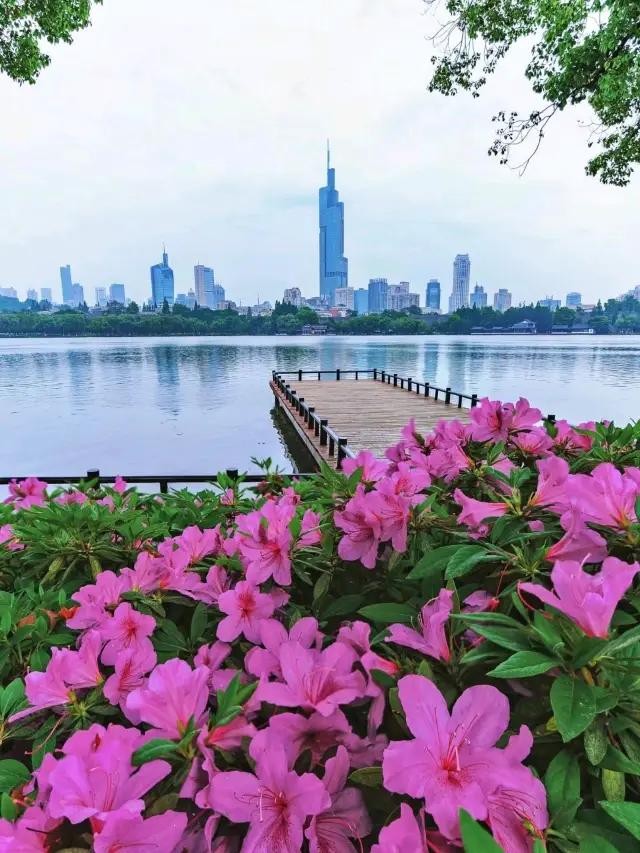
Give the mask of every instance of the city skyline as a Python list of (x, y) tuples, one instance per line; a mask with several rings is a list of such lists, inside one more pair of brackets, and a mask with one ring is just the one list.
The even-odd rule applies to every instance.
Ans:
[(327, 142), (327, 185), (319, 189), (319, 295), (329, 300), (330, 304), (335, 304), (335, 292), (349, 287), (348, 276), (348, 260), (345, 256), (345, 222), (344, 203), (339, 201), (339, 194), (335, 185), (335, 168), (331, 167), (329, 142)]

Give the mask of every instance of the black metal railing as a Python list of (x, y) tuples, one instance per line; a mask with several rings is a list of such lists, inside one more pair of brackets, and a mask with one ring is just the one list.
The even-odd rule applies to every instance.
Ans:
[[(344, 458), (355, 458), (356, 454), (348, 447), (348, 439), (337, 434), (330, 426), (327, 418), (322, 417), (321, 413), (316, 412), (315, 407), (305, 403), (305, 398), (301, 396), (281, 377), (286, 374), (272, 371), (272, 382), (279, 390), (289, 404), (302, 419), (306, 428), (318, 438), (320, 447), (327, 448), (327, 452), (330, 458), (336, 458), (336, 468), (341, 469)], [(304, 373), (322, 374), (329, 371), (294, 371), (290, 375), (300, 376)], [(356, 374), (369, 371), (346, 371), (343, 373)], [(340, 380), (341, 374), (338, 369), (336, 378)], [(330, 371), (335, 376), (337, 371)]]
[[(130, 485), (158, 485), (161, 494), (168, 494), (170, 484), (209, 484), (217, 481), (218, 474), (174, 474), (172, 475), (119, 475)], [(96, 486), (114, 484), (117, 476), (106, 476), (101, 474), (99, 470), (93, 469), (80, 476), (69, 476), (37, 477), (51, 486), (62, 485), (75, 485), (81, 483), (90, 483)], [(263, 482), (266, 478), (266, 474), (239, 474), (238, 469), (228, 469), (224, 472), (230, 480), (248, 484), (257, 484)], [(311, 473), (294, 472), (281, 474), (290, 479), (299, 479), (312, 476)], [(20, 482), (28, 477), (0, 477), (0, 486), (6, 486), (14, 480)]]

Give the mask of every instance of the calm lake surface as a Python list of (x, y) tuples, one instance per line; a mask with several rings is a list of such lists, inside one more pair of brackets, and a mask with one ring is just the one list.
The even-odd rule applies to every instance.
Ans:
[(271, 370), (380, 368), (422, 381), (507, 401), (524, 396), (545, 412), (573, 421), (607, 418), (622, 424), (640, 415), (640, 339), (632, 337), (548, 337), (517, 339), (510, 337), (373, 337), (347, 338), (246, 338), (0, 339), (0, 475), (71, 475), (98, 467), (104, 474), (208, 473), (231, 467), (253, 471), (251, 456), (269, 457), (288, 471), (293, 464), (270, 414), (273, 400), (268, 386)]

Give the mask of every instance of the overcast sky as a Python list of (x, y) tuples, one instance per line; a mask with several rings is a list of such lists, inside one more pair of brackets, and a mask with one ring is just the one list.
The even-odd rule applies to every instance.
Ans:
[(424, 16), (422, 0), (120, 0), (108, 0), (94, 12), (92, 27), (53, 51), (53, 62), (32, 88), (0, 78), (0, 286), (15, 286), (23, 299), (28, 287), (52, 286), (60, 298), (59, 266), (69, 263), (91, 302), (95, 287), (121, 281), (136, 301), (150, 296), (149, 266), (160, 260), (164, 240), (176, 277), (176, 293), (193, 286), (193, 264), (211, 265), (232, 300), (280, 299), (284, 287), (299, 286), (307, 297), (318, 293), (318, 189), (325, 181), (325, 139), (330, 136), (338, 189), (345, 204), (346, 246), (352, 287), (366, 286), (370, 276), (410, 281), (423, 303), (427, 279), (441, 279), (444, 305), (451, 288), (453, 255), (470, 253), (473, 278), (490, 292), (507, 286), (516, 302), (580, 290), (586, 303), (619, 294), (640, 283), (637, 247), (640, 175), (629, 189), (608, 188), (585, 176), (586, 131), (577, 124), (589, 114), (570, 111), (551, 126), (543, 148), (522, 178), (486, 155), (492, 139), (491, 116), (500, 108), (525, 110), (535, 103), (522, 74), (527, 50), (514, 55), (476, 102), (464, 94), (450, 100), (427, 92), (434, 21)]

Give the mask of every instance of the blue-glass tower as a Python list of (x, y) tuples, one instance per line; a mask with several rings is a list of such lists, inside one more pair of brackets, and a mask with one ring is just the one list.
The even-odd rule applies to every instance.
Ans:
[(174, 275), (173, 271), (168, 264), (168, 256), (163, 246), (163, 263), (154, 265), (150, 269), (152, 294), (151, 301), (156, 307), (161, 308), (166, 298), (169, 306), (174, 305)]
[(335, 187), (335, 169), (330, 167), (330, 151), (327, 147), (327, 186), (320, 188), (319, 193), (319, 274), (320, 296), (328, 298), (330, 305), (335, 305), (335, 292), (336, 288), (348, 286), (348, 259), (344, 257), (344, 203), (339, 201), (339, 194)]

